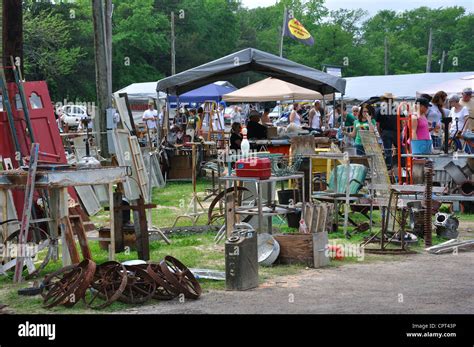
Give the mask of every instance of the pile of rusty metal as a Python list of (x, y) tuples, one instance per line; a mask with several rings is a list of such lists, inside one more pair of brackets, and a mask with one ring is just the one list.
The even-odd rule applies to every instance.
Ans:
[(179, 296), (190, 299), (198, 299), (202, 291), (200, 285), (190, 270), (178, 260), (170, 256), (166, 256), (161, 262), (139, 265), (124, 265), (115, 261), (111, 261), (98, 265), (87, 259), (78, 264), (65, 267), (45, 277), (42, 286), (43, 306), (48, 309), (58, 305), (71, 307), (81, 300), (91, 309), (102, 309), (117, 301), (129, 304), (142, 304), (151, 299), (164, 300), (170, 300)]

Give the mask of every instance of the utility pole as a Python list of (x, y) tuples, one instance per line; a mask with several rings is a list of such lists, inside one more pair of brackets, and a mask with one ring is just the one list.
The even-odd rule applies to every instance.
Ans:
[(429, 35), (428, 51), (427, 58), (426, 71), (427, 73), (431, 72), (431, 67), (432, 53), (433, 45), (432, 32), (432, 28), (430, 28)]
[(107, 76), (108, 92), (109, 98), (108, 107), (111, 107), (111, 99), (113, 91), (112, 88), (112, 19), (113, 7), (112, 0), (105, 0), (105, 33), (106, 37), (105, 40), (106, 44), (107, 64)]
[(283, 47), (284, 41), (285, 27), (287, 20), (288, 13), (287, 10), (286, 5), (284, 8), (283, 22), (281, 30), (281, 34), (280, 49), (280, 57), (283, 57)]
[(385, 75), (388, 75), (389, 73), (389, 69), (388, 62), (389, 64), (388, 57), (388, 41), (387, 36), (385, 36), (384, 41), (384, 71)]
[(174, 11), (172, 11), (171, 14), (171, 75), (175, 75), (176, 73), (176, 60), (175, 41), (175, 18)]
[[(20, 69), (23, 69), (23, 27), (22, 4), (22, 0), (2, 0), (2, 7), (3, 11), (2, 16), (2, 58), (1, 65), (4, 67), (11, 66), (10, 57), (14, 57), (14, 59), (20, 59)], [(15, 81), (12, 69), (6, 69), (4, 70), (7, 83)], [(23, 70), (20, 75), (24, 76)]]
[(101, 156), (105, 157), (109, 156), (107, 136), (106, 137), (107, 125), (106, 112), (107, 108), (111, 107), (111, 82), (111, 69), (109, 63), (111, 58), (109, 54), (112, 50), (108, 48), (107, 41), (112, 42), (107, 37), (107, 28), (110, 24), (111, 18), (106, 15), (107, 8), (102, 0), (92, 0), (93, 12), (94, 36), (95, 59), (96, 75), (97, 111), (96, 116), (99, 116), (99, 126), (100, 140)]
[(440, 64), (440, 71), (441, 73), (444, 72), (444, 64), (446, 55), (446, 51), (444, 50), (443, 49), (442, 56)]

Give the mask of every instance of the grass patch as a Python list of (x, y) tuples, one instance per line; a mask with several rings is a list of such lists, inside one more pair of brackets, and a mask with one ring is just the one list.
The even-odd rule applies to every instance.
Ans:
[[(161, 241), (151, 241), (150, 246), (150, 257), (152, 262), (158, 262), (167, 255), (171, 255), (179, 259), (190, 268), (203, 268), (224, 271), (224, 244), (214, 244), (215, 233), (186, 234), (171, 234), (172, 245), (168, 245)], [(174, 222), (176, 217), (184, 212), (189, 203), (192, 193), (192, 184), (188, 182), (169, 182), (166, 188), (153, 190), (153, 203), (157, 204), (158, 208), (152, 210), (153, 224), (160, 227), (170, 227)], [(11, 310), (17, 313), (94, 313), (98, 311), (89, 310), (81, 301), (73, 308), (57, 307), (49, 310), (42, 308), (42, 297), (24, 297), (17, 294), (18, 289), (34, 285), (32, 280), (19, 285), (12, 284), (13, 273), (9, 272), (8, 276), (0, 276), (0, 302), (8, 304)], [(295, 275), (304, 271), (306, 265), (279, 265), (271, 267), (259, 267), (260, 283), (278, 281), (277, 277)], [(352, 236), (347, 240), (341, 226), (338, 232), (328, 234), (330, 242), (341, 245), (357, 245), (363, 242), (366, 237), (370, 236), (370, 232), (353, 233), (354, 229), (351, 225), (348, 229)], [(89, 242), (94, 261), (99, 264), (108, 260), (108, 251), (100, 249), (98, 241)], [(365, 253), (363, 263), (382, 261), (395, 261), (403, 258), (396, 255), (378, 255)], [(211, 290), (225, 290), (225, 281), (199, 280), (205, 293)], [(273, 225), (275, 232), (284, 233), (297, 233), (298, 229), (288, 227), (286, 222), (274, 216)], [(331, 260), (330, 267), (337, 267), (347, 264), (359, 263), (360, 259), (356, 257), (346, 257), (342, 260)], [(109, 221), (109, 212), (102, 212), (92, 218), (97, 226), (107, 225)], [(49, 263), (47, 267), (42, 271), (38, 279), (42, 280), (45, 275), (61, 268), (61, 261)], [(117, 254), (117, 260), (121, 262), (138, 258), (137, 252), (133, 251)], [(100, 312), (114, 312), (134, 306), (117, 302)], [(380, 212), (376, 210), (373, 213), (373, 232), (380, 231), (381, 217)], [(197, 192), (202, 195), (210, 185), (209, 180), (199, 179), (197, 183)], [(358, 213), (350, 213), (351, 219), (358, 223), (368, 222), (367, 218)], [(420, 253), (424, 250), (423, 239), (416, 245), (411, 245), (410, 249)], [(460, 221), (474, 221), (474, 214), (459, 215)], [(433, 234), (433, 245), (446, 241)], [(186, 226), (190, 224), (189, 220), (181, 219), (176, 226)], [(203, 225), (207, 220), (207, 216), (202, 216), (198, 224)], [(156, 304), (160, 301), (150, 300), (147, 304)]]

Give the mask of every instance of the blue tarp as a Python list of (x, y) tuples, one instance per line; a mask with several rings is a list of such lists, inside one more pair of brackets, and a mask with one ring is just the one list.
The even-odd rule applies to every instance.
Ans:
[[(179, 103), (202, 103), (206, 101), (214, 101), (218, 102), (221, 101), (223, 95), (227, 94), (236, 90), (237, 89), (229, 86), (223, 86), (213, 83), (208, 85), (207, 85), (188, 92), (183, 94), (179, 96)], [(168, 96), (168, 103), (177, 103), (177, 97), (175, 96)]]

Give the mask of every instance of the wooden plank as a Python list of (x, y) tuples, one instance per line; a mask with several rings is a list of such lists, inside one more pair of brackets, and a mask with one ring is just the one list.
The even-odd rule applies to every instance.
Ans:
[(73, 216), (69, 216), (69, 219), (78, 239), (83, 259), (87, 259), (92, 260), (92, 255), (88, 244), (88, 240), (85, 231), (84, 225), (81, 216), (77, 215)]
[(15, 284), (21, 282), (25, 256), (23, 247), (26, 243), (28, 239), (29, 228), (35, 188), (35, 180), (37, 168), (39, 152), (39, 144), (35, 143), (31, 145), (31, 152), (27, 182), (25, 190), (25, 194), (23, 212), (20, 229), (19, 238), (19, 254), (17, 263), (15, 269), (14, 280)]
[(319, 218), (316, 230), (314, 231), (317, 232), (322, 232), (327, 231), (327, 222), (328, 210), (328, 206), (325, 202), (324, 204), (321, 204), (320, 209)]
[(320, 220), (321, 214), (321, 210), (322, 208), (320, 204), (316, 204), (318, 205), (314, 205), (313, 218), (311, 224), (310, 234), (318, 231), (318, 225)]
[(328, 244), (328, 234), (325, 230), (324, 232), (319, 232), (313, 233), (313, 239), (312, 243), (313, 247), (314, 267), (317, 268), (328, 266), (330, 261), (329, 256), (330, 255), (326, 252), (326, 248)]
[(274, 238), (279, 242), (280, 246), (280, 253), (277, 262), (284, 264), (304, 264), (311, 267), (314, 265), (313, 254), (313, 234), (287, 234), (285, 235), (275, 235)]
[(144, 205), (144, 199), (140, 198), (137, 202), (139, 209), (134, 211), (134, 219), (136, 238), (136, 244), (137, 248), (138, 258), (146, 261), (150, 259), (149, 244), (149, 239), (145, 208)]
[(149, 184), (142, 153), (136, 136), (131, 136), (127, 139), (129, 140), (129, 145), (131, 150), (134, 167), (138, 181), (141, 193), (147, 203), (150, 201), (149, 190)]
[(66, 246), (69, 253), (69, 256), (71, 260), (72, 264), (76, 264), (80, 262), (80, 259), (79, 254), (76, 247), (71, 224), (69, 220), (69, 217), (65, 217), (61, 218), (61, 231), (63, 234), (66, 245), (63, 245), (63, 247)]

